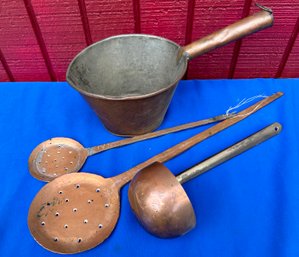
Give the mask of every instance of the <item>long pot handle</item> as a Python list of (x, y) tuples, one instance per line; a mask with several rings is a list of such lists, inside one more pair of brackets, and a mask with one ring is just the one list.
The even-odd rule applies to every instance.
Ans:
[(274, 18), (273, 19), (272, 10), (262, 6), (258, 5), (262, 10), (254, 14), (236, 22), (207, 36), (192, 43), (186, 46), (182, 47), (180, 54), (186, 55), (187, 59), (192, 59), (203, 54), (208, 52), (214, 49), (225, 45), (229, 43), (242, 38), (246, 36), (264, 29), (268, 27), (272, 26)]
[(187, 170), (180, 174), (176, 177), (178, 181), (182, 184), (206, 172), (232, 158), (259, 144), (276, 135), (280, 133), (282, 127), (280, 123), (275, 122), (271, 125), (254, 134), (239, 142), (230, 147), (211, 157)]

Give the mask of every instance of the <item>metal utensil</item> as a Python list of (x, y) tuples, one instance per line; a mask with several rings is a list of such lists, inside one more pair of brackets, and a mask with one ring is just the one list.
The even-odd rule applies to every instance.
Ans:
[(102, 242), (110, 235), (114, 228), (118, 219), (120, 205), (119, 192), (122, 187), (132, 179), (137, 172), (155, 162), (165, 162), (185, 151), (200, 142), (242, 120), (283, 95), (279, 92), (260, 101), (235, 115), (192, 137), (176, 145), (157, 155), (121, 174), (111, 178), (107, 178), (87, 173), (75, 173), (67, 174), (57, 178), (44, 186), (38, 193), (34, 199), (30, 207), (28, 217), (28, 225), (31, 233), (37, 242), (50, 251), (62, 253), (74, 253), (84, 251), (96, 246)]
[(29, 158), (28, 165), (31, 175), (36, 178), (43, 181), (50, 181), (57, 177), (65, 174), (79, 171), (89, 156), (114, 148), (123, 146), (144, 140), (192, 128), (224, 120), (233, 116), (233, 114), (226, 115), (221, 115), (211, 118), (189, 123), (173, 127), (138, 136), (104, 144), (88, 148), (84, 148), (80, 143), (70, 138), (60, 137), (50, 139), (39, 144), (32, 152)]
[(81, 93), (91, 106), (108, 130), (115, 134), (122, 135), (137, 135), (147, 133), (158, 127), (162, 122), (178, 82), (185, 74), (189, 60), (224, 45), (248, 35), (271, 26), (273, 22), (273, 18), (271, 9), (265, 8), (255, 14), (245, 18), (214, 33), (183, 47), (165, 38), (142, 34), (130, 34), (111, 37), (93, 44), (79, 53), (70, 64), (67, 71), (66, 78), (69, 84)]
[(210, 170), (216, 166), (232, 158), (280, 133), (282, 127), (278, 122), (273, 124), (224, 150), (210, 158), (187, 170), (175, 177), (167, 167), (160, 163), (155, 163), (138, 172), (133, 179), (130, 184), (128, 195), (130, 204), (133, 211), (139, 221), (147, 231), (156, 236), (165, 238), (179, 236), (184, 234), (191, 230), (196, 224), (196, 219), (192, 205), (186, 193), (181, 185), (189, 180), (202, 174)]

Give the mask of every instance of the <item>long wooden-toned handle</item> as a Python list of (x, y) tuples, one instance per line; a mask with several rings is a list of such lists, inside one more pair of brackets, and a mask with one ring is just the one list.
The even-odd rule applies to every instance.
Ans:
[(180, 125), (173, 127), (145, 134), (144, 135), (136, 136), (129, 138), (96, 146), (86, 149), (88, 150), (88, 156), (90, 156), (110, 149), (119, 147), (123, 146), (148, 139), (157, 137), (176, 132), (209, 124), (224, 120), (233, 116), (235, 115), (233, 114), (224, 114), (215, 117), (197, 121)]
[(184, 54), (188, 59), (194, 58), (210, 51), (214, 49), (222, 46), (251, 34), (257, 32), (266, 28), (273, 25), (273, 19), (272, 10), (262, 7), (262, 11), (257, 12), (251, 16), (245, 18), (230, 25), (213, 33), (186, 46), (181, 49), (180, 54)]
[(165, 162), (171, 159), (187, 150), (197, 144), (227, 128), (244, 119), (275, 100), (282, 96), (283, 94), (282, 92), (278, 92), (260, 101), (244, 110), (240, 112), (236, 115), (231, 118), (225, 120), (202, 132), (178, 144), (155, 156), (142, 163), (123, 173), (119, 175), (112, 178), (114, 181), (116, 186), (120, 188), (125, 184), (129, 182), (135, 175), (139, 171), (149, 165), (155, 162)]
[(280, 123), (276, 122), (271, 125), (259, 131), (237, 143), (231, 146), (209, 158), (187, 170), (176, 176), (177, 180), (182, 184), (206, 172), (232, 158), (250, 149), (259, 144), (280, 133), (282, 127)]

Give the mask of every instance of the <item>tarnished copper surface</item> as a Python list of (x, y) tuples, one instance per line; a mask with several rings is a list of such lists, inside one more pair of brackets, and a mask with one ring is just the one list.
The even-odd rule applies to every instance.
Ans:
[(155, 163), (140, 171), (131, 181), (128, 193), (129, 197), (129, 201), (133, 211), (144, 228), (153, 234), (160, 237), (169, 237), (178, 236), (186, 233), (195, 226), (195, 215), (190, 201), (181, 184), (202, 174), (230, 159), (234, 157), (280, 133), (282, 125), (276, 122), (272, 124), (231, 146), (183, 172), (175, 177), (165, 166), (160, 163)]
[(50, 181), (64, 174), (70, 173), (74, 170), (79, 170), (82, 166), (87, 158), (88, 152), (81, 144), (76, 141), (69, 138), (54, 138), (44, 142), (40, 144), (34, 149), (29, 158), (28, 164), (31, 175), (36, 178), (43, 181)]
[(28, 225), (31, 233), (37, 242), (50, 251), (61, 253), (75, 253), (84, 251), (94, 247), (100, 243), (108, 237), (112, 231), (118, 219), (119, 213), (119, 198), (118, 189), (115, 188), (111, 179), (105, 179), (96, 175), (85, 173), (72, 173), (60, 177), (49, 183), (41, 189), (34, 199), (31, 205), (28, 216)]
[[(42, 188), (33, 201), (30, 208), (28, 218), (28, 222), (30, 230), (35, 239), (43, 246), (51, 251), (63, 253), (73, 253), (83, 251), (91, 248), (102, 242), (113, 230), (117, 221), (119, 213), (119, 191), (121, 187), (130, 181), (139, 171), (156, 162), (164, 162), (169, 160), (189, 149), (195, 145), (238, 122), (244, 119), (283, 95), (283, 93), (279, 92), (264, 99), (242, 111), (236, 115), (174, 146), (121, 174), (111, 178), (105, 179), (96, 175), (84, 173), (73, 173), (64, 175), (54, 180)], [(96, 200), (100, 203), (108, 202), (111, 206), (111, 211), (107, 215), (110, 216), (106, 219), (106, 213), (98, 217), (105, 217), (107, 231), (103, 235), (93, 236), (94, 229), (90, 234), (86, 232), (86, 244), (82, 247), (74, 243), (81, 243), (82, 239), (78, 238), (79, 234), (66, 234), (59, 229), (55, 230), (54, 234), (42, 229), (46, 223), (41, 224), (41, 217), (49, 217), (50, 225), (56, 223), (51, 213), (55, 215), (59, 210), (54, 208), (62, 207), (69, 202), (62, 198), (64, 192), (70, 193), (68, 195), (74, 196), (75, 203), (82, 204), (86, 201), (90, 200), (94, 193), (94, 186), (97, 193), (102, 192)], [(59, 239), (57, 235), (62, 236), (63, 241), (56, 245)], [(98, 209), (90, 210), (91, 213), (98, 213)], [(81, 188), (85, 189), (81, 191), (75, 191), (73, 190)], [(75, 224), (78, 220), (75, 215)]]
[(192, 205), (185, 191), (174, 175), (163, 165), (159, 163), (154, 163), (137, 173), (131, 182), (130, 185), (128, 194), (131, 207), (139, 221), (150, 233), (160, 237), (173, 237), (182, 235), (186, 233), (194, 227), (196, 223), (196, 219)]
[(263, 9), (263, 10), (230, 25), (211, 34), (188, 45), (183, 48), (189, 59), (194, 58), (210, 51), (214, 49), (225, 45), (236, 40), (266, 28), (272, 26), (273, 22), (273, 17), (271, 9)]
[(220, 115), (215, 117), (185, 124), (153, 132), (138, 136), (104, 144), (88, 148), (85, 149), (80, 143), (72, 139), (61, 137), (48, 140), (40, 144), (34, 149), (29, 158), (29, 170), (33, 177), (43, 181), (50, 181), (57, 177), (65, 174), (79, 171), (83, 165), (87, 157), (110, 149), (126, 145), (148, 139), (191, 128), (223, 120), (231, 117), (234, 115)]
[(82, 94), (108, 130), (115, 134), (122, 135), (140, 135), (153, 130), (159, 126), (162, 122), (178, 82), (183, 76), (187, 68), (188, 60), (199, 55), (272, 25), (273, 19), (272, 12), (263, 10), (255, 15), (246, 18), (189, 45), (182, 47), (174, 42), (161, 37), (142, 34), (133, 34), (114, 36), (92, 44), (77, 55), (69, 65), (66, 76), (68, 83)]

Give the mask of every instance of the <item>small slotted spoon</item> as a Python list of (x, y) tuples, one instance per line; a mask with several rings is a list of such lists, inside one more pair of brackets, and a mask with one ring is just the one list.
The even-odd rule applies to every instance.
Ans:
[(31, 233), (37, 242), (45, 248), (51, 251), (61, 253), (75, 253), (84, 251), (93, 248), (105, 240), (112, 232), (117, 222), (119, 216), (120, 202), (119, 192), (121, 188), (133, 178), (137, 172), (155, 162), (165, 162), (171, 159), (202, 141), (244, 119), (255, 112), (283, 95), (280, 91), (247, 108), (233, 117), (223, 121), (204, 131), (176, 145), (157, 155), (121, 174), (111, 178), (104, 178), (97, 175), (86, 173), (73, 173), (64, 175), (52, 181), (44, 186), (38, 193), (31, 204), (28, 215), (28, 225)]
[(233, 116), (235, 114), (223, 114), (215, 117), (194, 122), (188, 123), (170, 128), (157, 131), (138, 136), (96, 146), (88, 148), (84, 148), (80, 143), (70, 138), (60, 137), (50, 139), (39, 144), (31, 153), (28, 162), (29, 170), (32, 176), (43, 181), (51, 181), (57, 177), (65, 174), (79, 171), (89, 156), (114, 148), (124, 146), (133, 143), (152, 138), (157, 137), (171, 133), (180, 131), (224, 120)]

